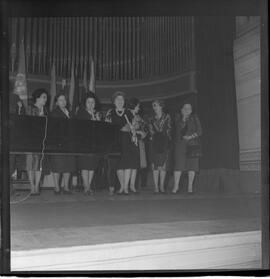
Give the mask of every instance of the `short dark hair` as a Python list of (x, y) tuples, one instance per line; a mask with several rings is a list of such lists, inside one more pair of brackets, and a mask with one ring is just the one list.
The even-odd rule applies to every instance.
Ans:
[(120, 91), (116, 91), (112, 96), (112, 102), (114, 105), (115, 100), (118, 96), (122, 96), (124, 99), (125, 101), (126, 97), (126, 94), (124, 92)]
[(63, 92), (61, 92), (57, 94), (54, 98), (54, 104), (55, 104), (60, 96), (64, 96), (67, 102), (68, 102), (68, 96)]
[(136, 108), (135, 107), (139, 104), (140, 104), (140, 103), (139, 99), (135, 98), (131, 98), (128, 102), (128, 108), (132, 110)]
[(191, 105), (192, 109), (192, 112), (196, 111), (195, 110), (195, 102), (192, 98), (188, 98), (184, 100), (181, 105), (181, 109), (187, 104)]
[(40, 88), (42, 89), (36, 89), (32, 94), (32, 100), (35, 105), (37, 99), (44, 93), (48, 96), (47, 97), (48, 99), (49, 95), (46, 89)]
[(90, 91), (88, 91), (85, 95), (82, 102), (82, 107), (86, 108), (84, 107), (86, 107), (86, 103), (87, 99), (91, 98), (95, 100), (95, 109), (100, 109), (100, 104), (99, 100), (94, 92)]
[(163, 109), (165, 108), (165, 104), (164, 100), (160, 99), (157, 99), (153, 101), (152, 104), (156, 103), (160, 105), (159, 106)]

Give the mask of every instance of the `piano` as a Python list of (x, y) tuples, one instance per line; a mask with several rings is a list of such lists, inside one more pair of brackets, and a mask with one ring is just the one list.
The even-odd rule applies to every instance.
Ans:
[(88, 153), (111, 154), (117, 154), (120, 152), (119, 135), (119, 127), (110, 123), (96, 121), (73, 119), (67, 119), (52, 117), (22, 116), (10, 115), (10, 137), (9, 135), (10, 149), (10, 153), (23, 153), (34, 152), (41, 153), (44, 148), (44, 154), (83, 154)]
[[(55, 154), (70, 155), (68, 154), (77, 155), (91, 153), (99, 154), (101, 159), (101, 165), (97, 171), (97, 176), (96, 180), (107, 180), (101, 184), (113, 185), (117, 185), (116, 172), (116, 166), (120, 156), (120, 136), (119, 127), (110, 123), (95, 121), (75, 119), (67, 119), (52, 117), (41, 117), (22, 115), (10, 115), (10, 133), (9, 137), (10, 149), (10, 154), (43, 153), (49, 155)], [(100, 175), (103, 168), (105, 176)]]

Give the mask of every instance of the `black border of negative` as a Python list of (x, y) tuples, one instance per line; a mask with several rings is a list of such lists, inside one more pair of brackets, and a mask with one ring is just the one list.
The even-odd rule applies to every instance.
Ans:
[[(62, 276), (70, 276), (121, 277), (137, 277), (142, 276), (146, 277), (159, 276), (188, 276), (219, 275), (264, 276), (269, 274), (269, 137), (268, 60), (268, 0), (174, 0), (113, 0), (76, 0), (56, 0), (52, 1), (40, 0), (0, 0), (0, 18), (1, 22), (0, 26), (1, 70), (0, 92), (1, 116), (1, 160), (0, 169), (1, 185), (0, 189), (1, 193), (1, 245), (0, 274), (4, 275), (27, 276), (49, 276), (53, 275)], [(8, 110), (9, 106), (8, 85), (9, 76), (8, 61), (9, 52), (8, 47), (8, 17), (14, 16), (18, 17), (31, 16), (133, 16), (177, 15), (226, 16), (238, 16), (242, 15), (255, 16), (261, 16), (261, 146), (262, 150), (261, 155), (262, 212), (262, 269), (245, 271), (236, 270), (212, 271), (203, 270), (193, 271), (136, 271), (122, 272), (118, 271), (104, 272), (15, 272), (10, 272), (10, 215), (9, 170), (9, 124)]]

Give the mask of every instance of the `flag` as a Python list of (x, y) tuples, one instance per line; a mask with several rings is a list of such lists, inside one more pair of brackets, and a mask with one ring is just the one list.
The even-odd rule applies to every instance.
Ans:
[(74, 67), (74, 61), (72, 61), (71, 74), (70, 82), (69, 93), (69, 99), (70, 107), (72, 110), (73, 106), (73, 102), (75, 90), (75, 82)]
[(86, 93), (88, 91), (87, 80), (87, 66), (86, 61), (84, 67), (83, 82), (83, 87), (85, 90)]
[(80, 105), (80, 94), (79, 81), (78, 79), (77, 66), (75, 70), (74, 68), (74, 94), (73, 99), (72, 110), (75, 114), (78, 110)]
[(79, 95), (79, 104), (81, 105), (82, 102), (88, 91), (87, 76), (87, 65), (85, 61), (84, 67), (83, 78), (83, 83), (81, 88), (80, 86)]
[(22, 40), (20, 44), (19, 50), (19, 54), (18, 69), (17, 74), (15, 78), (14, 93), (18, 95), (19, 96), (21, 100), (26, 101), (29, 99), (27, 87), (26, 68), (25, 56), (24, 41)]
[(54, 103), (54, 99), (56, 95), (56, 73), (54, 61), (52, 66), (51, 73), (51, 77), (50, 94), (50, 99), (51, 97), (50, 104), (50, 110), (54, 109), (53, 108)]
[(89, 91), (93, 92), (94, 94), (95, 92), (95, 78), (94, 63), (92, 56), (90, 59), (91, 66), (90, 64), (90, 71), (89, 86)]
[(13, 74), (14, 71), (14, 67), (16, 56), (16, 44), (14, 43), (12, 43), (10, 54), (12, 63), (11, 64), (11, 70)]
[(67, 80), (64, 78), (62, 78), (61, 85), (61, 94), (63, 93), (66, 97), (66, 99), (68, 99), (69, 91), (68, 93)]

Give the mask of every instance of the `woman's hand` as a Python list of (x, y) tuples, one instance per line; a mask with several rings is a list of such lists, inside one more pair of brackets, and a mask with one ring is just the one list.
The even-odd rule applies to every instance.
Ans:
[(144, 131), (136, 131), (137, 135), (138, 134), (143, 138), (145, 138), (146, 134)]
[(128, 124), (124, 124), (126, 125), (122, 127), (121, 130), (122, 131), (126, 132), (130, 132), (131, 130)]
[(187, 141), (193, 138), (190, 136), (183, 136), (183, 139), (187, 140)]
[(101, 121), (102, 117), (102, 115), (99, 111), (97, 114), (96, 112), (96, 117), (97, 121)]

